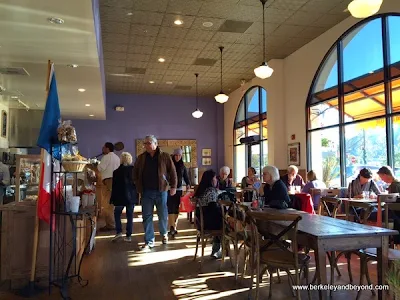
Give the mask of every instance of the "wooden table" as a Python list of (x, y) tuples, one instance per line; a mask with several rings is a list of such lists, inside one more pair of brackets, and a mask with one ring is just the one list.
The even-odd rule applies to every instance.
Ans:
[[(385, 284), (384, 276), (388, 263), (388, 236), (393, 235), (397, 235), (398, 231), (375, 227), (319, 215), (314, 215), (290, 209), (282, 210), (278, 210), (264, 207), (264, 211), (283, 214), (292, 213), (299, 214), (302, 218), (298, 224), (298, 243), (304, 246), (314, 249), (319, 282), (321, 284), (327, 284), (326, 259), (326, 253), (330, 251), (338, 251), (353, 250), (365, 248), (377, 248), (378, 270), (378, 284)], [(282, 227), (286, 227), (289, 222), (277, 221), (275, 222), (263, 223), (267, 226), (265, 228), (261, 223), (259, 227), (260, 232), (273, 231), (281, 231)], [(320, 298), (326, 299), (329, 291), (320, 291)], [(380, 290), (378, 292), (378, 299), (385, 299), (386, 294)]]
[(345, 205), (345, 212), (347, 220), (348, 220), (349, 216), (350, 208), (352, 202), (357, 203), (363, 203), (376, 204), (378, 209), (377, 214), (377, 220), (376, 224), (378, 227), (382, 227), (382, 204), (379, 197), (375, 199), (368, 199), (348, 198), (335, 198), (341, 200)]

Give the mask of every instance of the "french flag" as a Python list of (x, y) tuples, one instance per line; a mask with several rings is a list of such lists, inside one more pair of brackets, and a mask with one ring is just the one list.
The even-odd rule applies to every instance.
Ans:
[[(52, 199), (51, 194), (52, 190), (55, 194), (54, 200), (59, 199), (62, 183), (59, 176), (53, 173), (53, 180), (51, 180), (52, 172), (52, 164), (55, 172), (59, 170), (59, 160), (61, 160), (61, 152), (59, 151), (59, 147), (54, 147), (58, 140), (58, 135), (57, 130), (61, 118), (55, 73), (53, 63), (51, 67), (49, 79), (49, 89), (44, 113), (38, 140), (37, 145), (42, 149), (41, 154), (42, 160), (40, 181), (39, 188), (39, 193), (37, 207), (38, 218), (50, 224), (51, 206)], [(50, 154), (53, 147), (53, 158)], [(51, 182), (53, 182), (53, 186), (51, 186)]]

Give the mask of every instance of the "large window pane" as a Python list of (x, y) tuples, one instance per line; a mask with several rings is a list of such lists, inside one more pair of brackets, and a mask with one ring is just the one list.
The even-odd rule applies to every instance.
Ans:
[[(261, 166), (262, 168), (266, 166), (267, 164), (268, 166), (268, 141), (266, 140), (262, 142), (262, 150), (263, 152)], [(261, 172), (257, 174), (259, 175), (260, 176)], [(260, 178), (262, 177), (258, 177)]]
[(234, 172), (234, 179), (236, 183), (240, 183), (243, 177), (247, 175), (246, 165), (247, 163), (246, 149), (246, 145), (237, 145), (239, 146), (234, 146), (234, 167), (235, 165)]
[(253, 87), (247, 94), (247, 118), (249, 119), (259, 115), (260, 114), (259, 109), (259, 88), (257, 87)]
[(268, 137), (268, 123), (266, 119), (262, 121), (262, 139), (267, 139)]
[(383, 83), (367, 88), (353, 92), (345, 94), (344, 98), (345, 122), (350, 122), (356, 120), (360, 120), (373, 117), (385, 115), (385, 106), (384, 87)]
[(392, 93), (392, 108), (393, 112), (399, 112), (400, 110), (400, 79), (395, 79), (391, 81)]
[(376, 173), (381, 166), (387, 164), (387, 154), (386, 147), (387, 143), (386, 134), (385, 119), (378, 119), (370, 121), (347, 125), (345, 128), (345, 142), (346, 164), (346, 178), (347, 180), (346, 185), (357, 176), (360, 170), (365, 167), (370, 168), (376, 178)]
[(242, 128), (235, 129), (235, 139), (234, 144), (237, 145), (235, 144), (240, 144), (240, 139), (244, 137), (245, 137), (245, 127), (240, 127)]
[(312, 93), (315, 94), (322, 91), (331, 90), (335, 90), (337, 95), (338, 78), (337, 63), (337, 52), (335, 48), (328, 56), (321, 68), (320, 72), (317, 77), (314, 88)]
[[(383, 68), (382, 32), (381, 19), (379, 18), (358, 27), (351, 32), (344, 38), (343, 43), (344, 48), (343, 53), (343, 64), (344, 82), (346, 82), (359, 77), (364, 76)], [(383, 81), (383, 72), (380, 72), (379, 81)]]
[(245, 116), (244, 101), (242, 100), (239, 106), (236, 117), (235, 123), (238, 123), (245, 120)]
[(395, 173), (396, 177), (400, 177), (400, 116), (395, 116), (393, 119), (393, 133), (394, 157), (394, 161)]
[(260, 156), (260, 149), (261, 145), (259, 144), (254, 144), (256, 145), (251, 145), (251, 167), (255, 168), (257, 174), (260, 174), (260, 166), (261, 168), (260, 161), (261, 157)]
[(316, 105), (309, 108), (310, 112), (309, 128), (312, 129), (317, 128), (321, 128), (326, 126), (335, 125), (339, 123), (339, 116), (338, 103), (337, 99), (324, 103)]
[(388, 19), (389, 32), (390, 52), (390, 64), (394, 64), (400, 62), (400, 37), (398, 33), (400, 26), (400, 17), (398, 16), (390, 16)]
[(261, 88), (261, 113), (266, 113), (267, 111), (267, 93), (265, 89), (263, 88)]
[(260, 127), (259, 122), (255, 122), (255, 123), (248, 125), (248, 132), (247, 136), (251, 136), (260, 135)]
[(337, 128), (314, 131), (311, 134), (311, 142), (310, 146), (312, 150), (311, 163), (312, 170), (317, 173), (317, 178), (323, 181), (328, 186), (326, 187), (333, 186), (340, 187), (340, 174), (339, 151), (339, 129)]

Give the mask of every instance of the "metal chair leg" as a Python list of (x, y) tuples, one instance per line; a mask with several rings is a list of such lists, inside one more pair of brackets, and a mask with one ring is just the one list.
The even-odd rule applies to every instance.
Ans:
[(196, 245), (195, 254), (193, 260), (194, 261), (196, 260), (198, 251), (198, 248), (200, 240), (200, 236), (197, 236), (196, 241)]
[[(365, 268), (365, 272), (368, 284), (369, 285), (373, 284), (371, 282), (371, 280), (369, 275), (368, 266), (368, 262), (366, 258), (365, 260), (365, 264), (364, 262)], [(372, 289), (371, 292), (373, 296), (376, 296), (376, 293), (374, 289)]]
[(272, 288), (273, 274), (273, 270), (269, 269), (268, 270), (268, 271), (270, 275), (270, 281), (269, 294), (268, 299), (270, 300), (272, 296)]

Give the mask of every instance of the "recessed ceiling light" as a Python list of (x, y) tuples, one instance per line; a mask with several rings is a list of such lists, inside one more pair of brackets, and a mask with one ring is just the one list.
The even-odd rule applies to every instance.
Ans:
[(92, 114), (90, 114), (89, 117), (94, 117), (94, 115)]
[(211, 22), (205, 22), (202, 24), (203, 26), (208, 28), (213, 26), (213, 23)]
[(76, 68), (80, 66), (77, 64), (68, 64), (67, 66), (71, 68)]
[(183, 23), (183, 21), (179, 19), (178, 19), (174, 21), (174, 24), (177, 25), (182, 25)]
[(156, 82), (152, 81), (149, 81), (150, 84), (154, 84)]
[(92, 105), (88, 104), (85, 104), (86, 107), (90, 107)]
[(160, 57), (158, 60), (160, 62), (165, 62), (165, 58)]
[(78, 91), (81, 92), (85, 92), (87, 90), (83, 88), (79, 88)]
[(20, 97), (16, 96), (11, 96), (12, 99), (18, 99)]
[(127, 15), (128, 16), (132, 16), (134, 14), (132, 12), (128, 12)]
[(49, 23), (60, 25), (64, 23), (64, 20), (60, 18), (55, 17), (51, 17), (47, 19)]
[(167, 81), (166, 84), (171, 85), (174, 83), (171, 81)]

